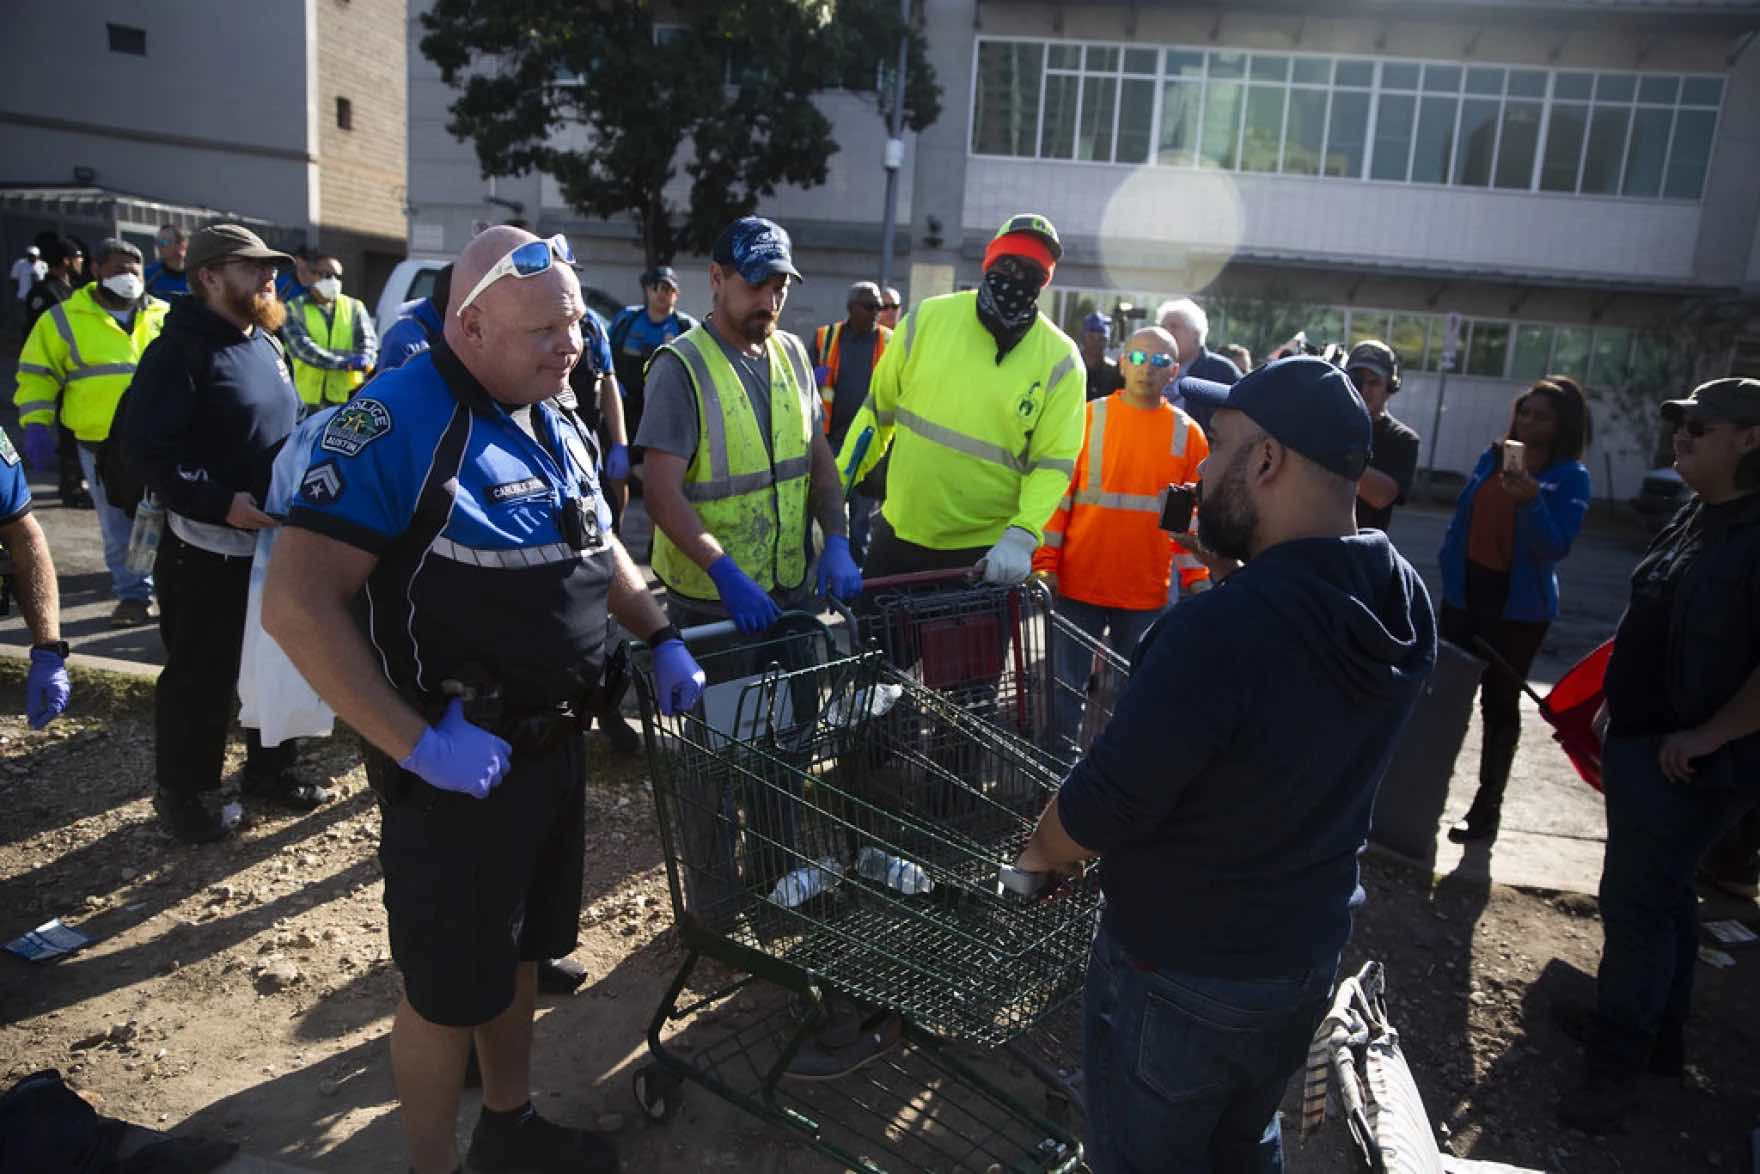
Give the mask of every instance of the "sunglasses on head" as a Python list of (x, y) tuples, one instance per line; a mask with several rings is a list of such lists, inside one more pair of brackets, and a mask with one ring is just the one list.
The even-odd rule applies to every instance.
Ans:
[(517, 278), (529, 278), (547, 271), (552, 267), (553, 261), (559, 261), (566, 265), (575, 265), (575, 255), (566, 237), (561, 233), (547, 239), (527, 242), (512, 249), (484, 274), (460, 304), (457, 312), (460, 316), (487, 288), (502, 277), (511, 275)]
[(1162, 369), (1174, 366), (1174, 357), (1165, 353), (1149, 353), (1139, 349), (1134, 349), (1125, 353), (1124, 357), (1129, 361), (1138, 365), (1146, 363), (1153, 368)]

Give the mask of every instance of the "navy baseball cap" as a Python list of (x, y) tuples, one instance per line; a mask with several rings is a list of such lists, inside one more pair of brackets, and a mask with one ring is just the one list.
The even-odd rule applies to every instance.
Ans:
[(1094, 312), (1085, 317), (1082, 330), (1098, 332), (1110, 337), (1111, 325), (1111, 319), (1106, 314)]
[(784, 274), (804, 283), (804, 279), (792, 262), (790, 237), (782, 227), (769, 219), (748, 215), (735, 221), (725, 229), (715, 243), (711, 257), (716, 264), (734, 269), (748, 282), (755, 285), (762, 284), (778, 274)]
[(1228, 387), (1195, 379), (1179, 380), (1178, 391), (1187, 401), (1213, 411), (1225, 409), (1241, 411), (1281, 443), (1325, 469), (1354, 482), (1359, 479), (1367, 465), (1372, 445), (1372, 425), (1366, 406), (1345, 372), (1320, 357), (1297, 356), (1268, 363)]
[(653, 287), (664, 284), (669, 285), (675, 290), (680, 288), (674, 268), (669, 265), (661, 265), (650, 269), (641, 276), (641, 284), (645, 287)]

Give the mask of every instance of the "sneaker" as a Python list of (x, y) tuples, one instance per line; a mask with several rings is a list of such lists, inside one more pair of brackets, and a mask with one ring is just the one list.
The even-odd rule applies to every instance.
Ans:
[(1562, 1123), (1592, 1135), (1598, 1135), (1623, 1131), (1639, 1099), (1637, 1081), (1632, 1079), (1618, 1079), (1594, 1073), (1580, 1087), (1562, 1097), (1555, 1112)]
[(872, 1012), (864, 1019), (834, 1019), (814, 1038), (804, 1043), (787, 1068), (785, 1075), (803, 1080), (833, 1080), (847, 1075), (878, 1058), (899, 1044), (903, 1034), (903, 1018), (894, 1012)]
[(537, 965), (537, 982), (539, 991), (546, 994), (567, 995), (573, 994), (587, 978), (587, 969), (572, 957), (564, 956), (559, 958), (540, 960)]
[(143, 626), (151, 622), (153, 617), (148, 600), (120, 600), (108, 619), (109, 626), (113, 628), (133, 628)]
[(333, 796), (328, 787), (303, 779), (289, 767), (273, 775), (253, 777), (248, 771), (241, 777), (240, 790), (244, 795), (298, 811), (308, 812), (323, 806)]
[(63, 488), (59, 495), (65, 508), (84, 510), (95, 510), (95, 500), (84, 488), (68, 489)]
[(237, 828), (242, 821), (242, 810), (236, 802), (224, 803), (216, 792), (208, 792), (186, 795), (157, 788), (154, 795), (153, 803), (163, 828), (184, 843), (199, 844), (220, 840)]
[(615, 1147), (605, 1136), (591, 1131), (569, 1128), (544, 1119), (529, 1104), (517, 1114), (491, 1114), (486, 1108), (478, 1118), (464, 1166), (471, 1171), (543, 1174), (616, 1174), (619, 1164)]

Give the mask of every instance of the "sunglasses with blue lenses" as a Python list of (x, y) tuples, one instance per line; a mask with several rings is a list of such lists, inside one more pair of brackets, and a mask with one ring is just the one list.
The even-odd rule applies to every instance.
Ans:
[(1134, 349), (1125, 353), (1123, 357), (1135, 364), (1141, 365), (1146, 363), (1153, 368), (1163, 369), (1173, 366), (1175, 361), (1172, 355), (1164, 353), (1149, 353), (1140, 349)]
[(545, 240), (529, 241), (512, 249), (484, 274), (459, 306), (457, 313), (461, 315), (484, 290), (502, 277), (511, 275), (517, 278), (528, 278), (548, 271), (556, 260), (571, 266), (577, 262), (571, 246), (564, 234), (557, 234)]

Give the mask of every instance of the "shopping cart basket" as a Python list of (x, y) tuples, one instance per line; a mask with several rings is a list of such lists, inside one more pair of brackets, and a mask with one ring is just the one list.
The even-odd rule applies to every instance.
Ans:
[[(1053, 756), (1070, 767), (1085, 753), (1112, 716), (1129, 675), (1129, 661), (1075, 624), (1071, 619), (1056, 612), (1054, 601), (1044, 584), (1034, 583), (1025, 588), (1029, 614), (1044, 613), (1050, 664), (1043, 676), (1050, 694), (1048, 734), (1046, 744)], [(1059, 671), (1059, 665), (1080, 666), (1071, 670)]]
[[(986, 1082), (949, 1054), (937, 1036), (995, 1045), (1024, 1030), (1078, 985), (1098, 911), (1095, 892), (1078, 884), (1054, 900), (1031, 903), (997, 890), (997, 866), (1017, 854), (1059, 778), (1055, 763), (1022, 738), (992, 738), (990, 729), (871, 650), (838, 654), (823, 624), (794, 615), (769, 638), (710, 651), (705, 643), (729, 627), (686, 633), (712, 683), (692, 713), (660, 716), (646, 650), (632, 652), (674, 912), (688, 958), (649, 1027), (654, 1065), (638, 1073), (637, 1094), (652, 1115), (665, 1116), (681, 1078), (694, 1081), (766, 1118), (800, 1129), (820, 1148), (854, 1167), (876, 1168), (871, 1133), (921, 1135), (903, 1122), (923, 1109), (889, 1110), (877, 1087), (827, 1106), (855, 1075), (808, 1093), (782, 1080), (791, 1059), (818, 1028), (829, 992), (899, 1012), (909, 1021), (906, 1047), (867, 1080), (905, 1087), (913, 1074), (941, 1085), (930, 1108), (981, 1116), (928, 1129), (965, 1156), (922, 1158), (931, 1169), (1069, 1170), (1080, 1160), (1077, 1141)], [(754, 977), (806, 996), (798, 1019), (782, 1008), (715, 1048), (688, 1058), (664, 1046), (661, 1028), (747, 986)], [(679, 1005), (690, 975), (705, 956), (751, 976), (686, 1007)], [(984, 741), (961, 778), (913, 749), (963, 738)], [(868, 753), (882, 729), (911, 730), (911, 747), (884, 741), (885, 754)], [(928, 793), (951, 799), (939, 816), (926, 813), (920, 799)], [(907, 1148), (886, 1150), (901, 1166), (919, 1163)], [(741, 997), (767, 999), (763, 988)]]

